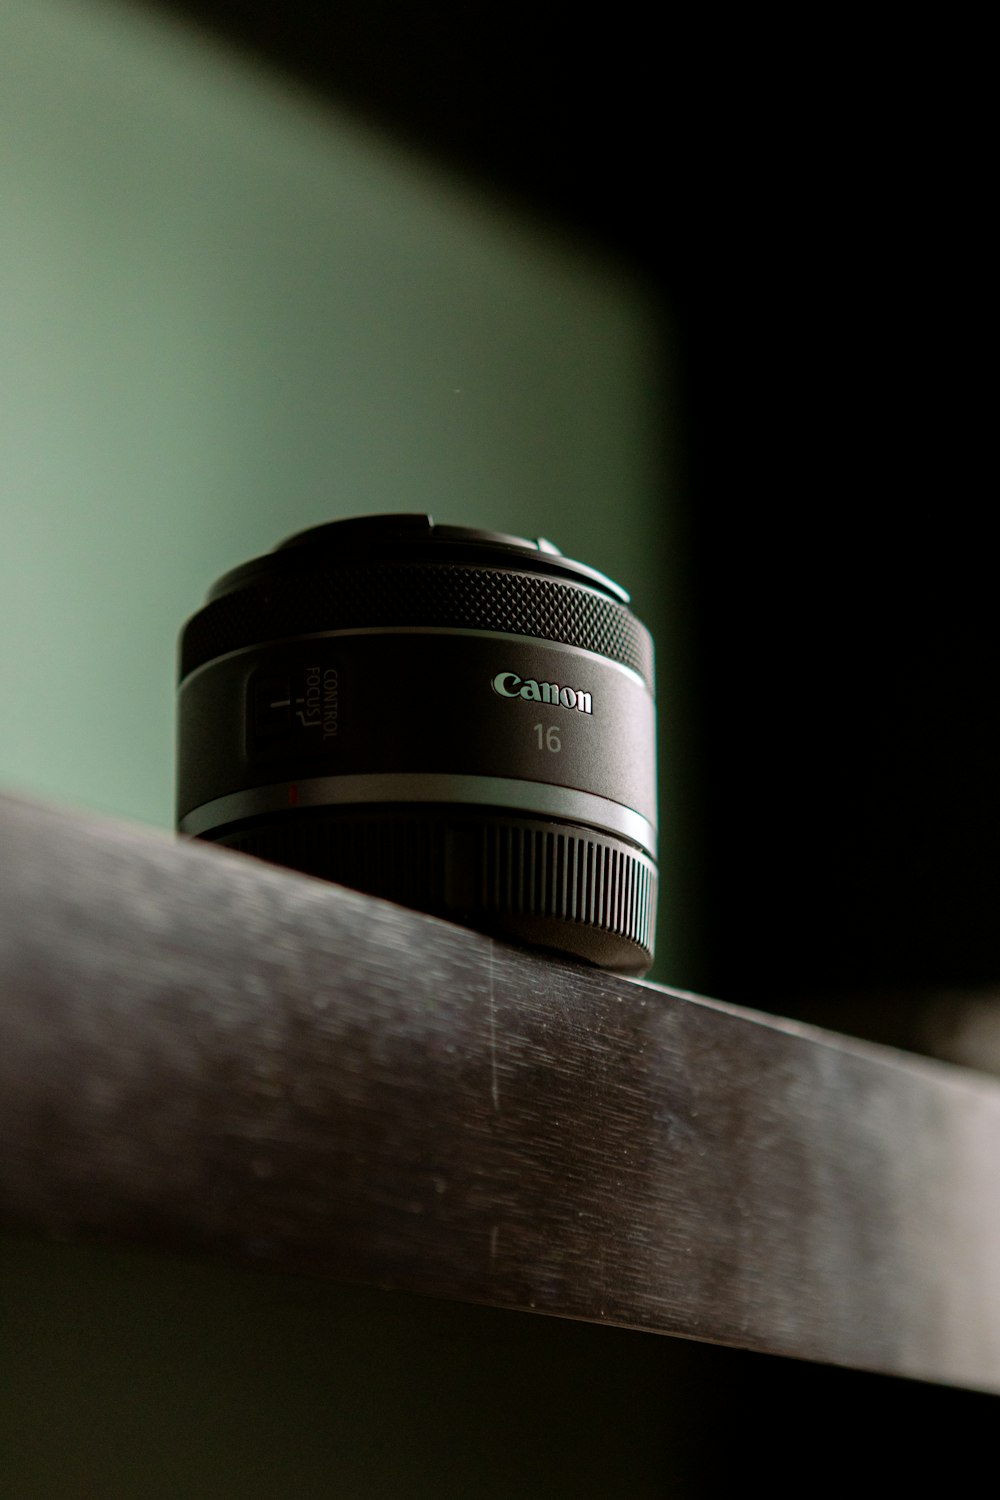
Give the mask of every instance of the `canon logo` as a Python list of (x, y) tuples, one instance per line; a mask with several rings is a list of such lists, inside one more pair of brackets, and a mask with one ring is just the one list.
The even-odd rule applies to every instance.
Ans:
[(592, 694), (579, 689), (548, 682), (539, 682), (532, 678), (524, 679), (514, 672), (501, 671), (492, 679), (492, 687), (498, 695), (508, 698), (518, 697), (524, 700), (562, 706), (588, 714), (593, 714)]

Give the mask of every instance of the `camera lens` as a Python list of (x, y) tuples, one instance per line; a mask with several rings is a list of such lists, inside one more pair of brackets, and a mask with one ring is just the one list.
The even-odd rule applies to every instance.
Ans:
[(656, 792), (653, 643), (618, 584), (547, 543), (463, 527), (436, 525), (426, 515), (380, 515), (326, 524), (302, 533), (223, 576), (181, 633), (177, 823), (181, 831), (504, 937), (568, 954), (620, 972), (645, 973), (652, 960), (656, 894)]

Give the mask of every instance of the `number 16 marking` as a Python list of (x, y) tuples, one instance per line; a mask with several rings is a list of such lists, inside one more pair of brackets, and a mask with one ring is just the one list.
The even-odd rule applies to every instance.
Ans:
[(561, 749), (561, 741), (557, 726), (549, 726), (546, 730), (541, 723), (537, 723), (532, 727), (537, 737), (539, 750), (544, 749), (552, 753), (558, 753)]

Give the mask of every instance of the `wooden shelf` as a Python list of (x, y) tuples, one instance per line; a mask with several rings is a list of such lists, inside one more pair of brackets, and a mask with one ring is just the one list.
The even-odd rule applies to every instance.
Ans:
[(23, 1231), (224, 1256), (454, 1299), (682, 1335), (737, 1347), (992, 1391), (1000, 1385), (1000, 1084), (977, 1074), (525, 952), (418, 914), (216, 849), (115, 822), (0, 797), (0, 1225)]

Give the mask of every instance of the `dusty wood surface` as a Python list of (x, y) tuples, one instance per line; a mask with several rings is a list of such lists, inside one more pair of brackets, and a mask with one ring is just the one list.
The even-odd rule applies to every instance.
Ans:
[(987, 1389), (1000, 1388), (1000, 1085), (974, 1074), (507, 948), (464, 930), (228, 853), (113, 822), (0, 798), (0, 1224), (11, 1228), (237, 1257), (411, 1291), (685, 1335), (735, 1346)]

